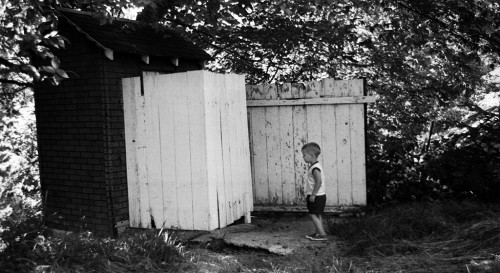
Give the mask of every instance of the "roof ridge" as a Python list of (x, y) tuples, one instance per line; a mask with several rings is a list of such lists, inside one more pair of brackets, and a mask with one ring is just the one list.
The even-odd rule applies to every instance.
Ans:
[(173, 58), (179, 58), (207, 60), (211, 59), (210, 55), (190, 41), (186, 39), (179, 33), (173, 29), (164, 25), (155, 26), (144, 22), (122, 18), (115, 18), (108, 24), (102, 24), (100, 18), (94, 13), (59, 7), (57, 10), (60, 17), (65, 19), (65, 21), (97, 46), (105, 50), (105, 55), (112, 60), (113, 58), (113, 52), (126, 52), (135, 54), (157, 56), (165, 56)]

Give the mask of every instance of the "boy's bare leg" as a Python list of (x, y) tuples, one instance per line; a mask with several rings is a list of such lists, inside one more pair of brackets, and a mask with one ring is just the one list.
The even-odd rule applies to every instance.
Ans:
[(322, 219), (321, 215), (310, 214), (310, 216), (312, 220), (316, 230), (316, 233), (322, 235), (326, 235), (326, 234), (323, 228)]

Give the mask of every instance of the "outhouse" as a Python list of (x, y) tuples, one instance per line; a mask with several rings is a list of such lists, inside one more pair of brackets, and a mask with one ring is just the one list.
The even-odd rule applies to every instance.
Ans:
[(115, 234), (129, 225), (129, 209), (127, 179), (127, 173), (122, 78), (137, 77), (142, 81), (143, 75), (175, 73), (202, 69), (205, 61), (211, 59), (208, 54), (170, 29), (153, 28), (130, 20), (116, 19), (104, 24), (96, 17), (89, 13), (60, 8), (58, 29), (69, 41), (65, 49), (57, 53), (61, 60), (61, 68), (67, 72), (70, 77), (57, 86), (42, 83), (36, 86), (35, 95), (40, 173), (43, 201), (47, 218), (47, 225), (52, 228), (67, 230), (90, 230), (103, 235)]
[(125, 135), (127, 162), (127, 174), (129, 198), (130, 226), (137, 228), (179, 228), (185, 230), (211, 230), (225, 227), (244, 217), (246, 222), (250, 222), (250, 213), (253, 209), (253, 198), (245, 90), (245, 75), (219, 74), (200, 70), (160, 75), (146, 75), (142, 80), (138, 77), (123, 79), (124, 95)]

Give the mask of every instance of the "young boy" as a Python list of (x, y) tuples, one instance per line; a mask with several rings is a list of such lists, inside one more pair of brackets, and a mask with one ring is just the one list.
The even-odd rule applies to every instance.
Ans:
[(318, 162), (318, 158), (321, 152), (320, 146), (316, 143), (313, 142), (305, 144), (302, 148), (303, 160), (310, 165), (307, 171), (306, 197), (307, 207), (312, 221), (315, 227), (315, 233), (306, 236), (306, 238), (315, 241), (326, 241), (327, 239), (326, 234), (323, 228), (322, 219), (322, 214), (324, 210), (326, 202), (324, 175), (321, 164)]

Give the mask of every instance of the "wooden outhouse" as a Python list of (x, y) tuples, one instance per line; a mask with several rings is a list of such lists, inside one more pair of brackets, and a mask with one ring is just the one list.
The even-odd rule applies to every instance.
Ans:
[[(206, 71), (191, 71), (179, 73), (145, 76), (142, 81), (139, 77), (123, 79), (124, 93), (125, 131), (129, 196), (130, 226), (142, 228), (160, 227), (169, 228), (173, 227), (188, 230), (211, 230), (224, 227), (243, 217), (248, 223), (253, 205), (249, 144), (245, 92), (245, 79), (243, 75), (225, 74), (217, 74)], [(144, 95), (140, 92), (144, 87)]]
[(155, 29), (131, 20), (116, 19), (102, 25), (100, 19), (88, 13), (62, 9), (59, 12), (59, 32), (70, 41), (64, 49), (57, 53), (61, 60), (61, 68), (67, 72), (70, 78), (65, 80), (58, 86), (43, 84), (36, 85), (35, 96), (41, 183), (47, 223), (49, 227), (66, 230), (91, 230), (104, 235), (115, 234), (120, 230), (129, 225), (129, 204), (128, 199), (125, 134), (123, 103), (122, 78), (139, 77), (149, 73), (162, 74), (202, 69), (205, 61), (210, 59), (209, 55), (171, 30), (165, 29)]

